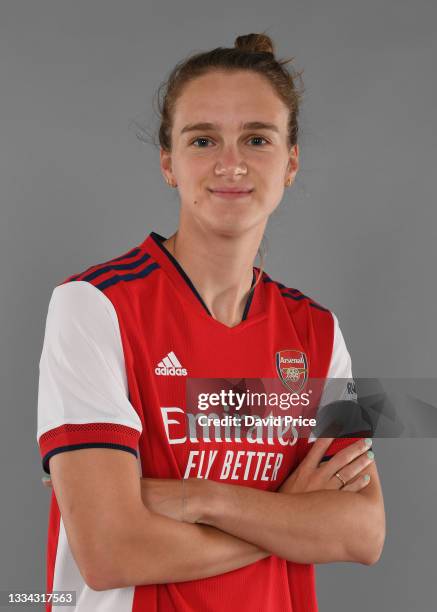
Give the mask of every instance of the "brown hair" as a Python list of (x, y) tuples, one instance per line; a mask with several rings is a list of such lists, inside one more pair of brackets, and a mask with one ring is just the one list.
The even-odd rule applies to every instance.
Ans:
[[(284, 66), (295, 58), (276, 60), (272, 39), (264, 33), (252, 33), (246, 35), (238, 36), (235, 40), (233, 48), (218, 47), (209, 51), (194, 54), (176, 64), (166, 81), (161, 84), (157, 92), (157, 102), (160, 124), (158, 136), (160, 146), (166, 151), (171, 151), (171, 135), (175, 105), (185, 86), (192, 80), (213, 70), (228, 71), (246, 70), (255, 72), (267, 78), (282, 101), (289, 110), (288, 133), (288, 144), (290, 149), (297, 142), (298, 130), (298, 124), (297, 120), (301, 98), (304, 90), (301, 76), (304, 71), (291, 73)], [(301, 87), (297, 90), (295, 82), (299, 78)]]

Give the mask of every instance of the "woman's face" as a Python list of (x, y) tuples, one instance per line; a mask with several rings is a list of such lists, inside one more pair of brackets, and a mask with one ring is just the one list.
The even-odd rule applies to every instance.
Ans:
[[(181, 202), (181, 217), (186, 221), (199, 223), (203, 229), (230, 236), (238, 235), (258, 225), (263, 230), (269, 216), (282, 200), (285, 182), (289, 179), (293, 180), (298, 168), (298, 145), (288, 150), (287, 137), (288, 110), (265, 78), (253, 72), (241, 71), (230, 73), (214, 71), (195, 79), (188, 84), (177, 100), (173, 119), (172, 140), (172, 150), (169, 154), (161, 150), (161, 167), (165, 177), (177, 184)], [(219, 190), (251, 190), (242, 196), (230, 198), (222, 195)]]

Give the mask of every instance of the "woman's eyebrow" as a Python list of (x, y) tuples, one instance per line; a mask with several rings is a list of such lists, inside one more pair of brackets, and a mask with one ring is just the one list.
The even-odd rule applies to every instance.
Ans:
[[(192, 131), (213, 130), (219, 131), (220, 129), (219, 125), (208, 122), (202, 122), (200, 123), (188, 124), (181, 130), (181, 134)], [(264, 129), (274, 131), (279, 133), (279, 128), (275, 124), (258, 121), (251, 122), (247, 122), (240, 125), (241, 129)]]

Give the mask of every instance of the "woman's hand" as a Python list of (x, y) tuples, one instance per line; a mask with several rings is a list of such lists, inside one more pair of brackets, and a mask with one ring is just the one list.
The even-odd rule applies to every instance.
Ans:
[[(284, 482), (277, 491), (284, 493), (300, 493), (324, 490), (338, 490), (356, 492), (361, 490), (370, 482), (370, 478), (366, 478), (366, 474), (360, 474), (373, 460), (373, 453), (369, 449), (371, 445), (372, 439), (360, 440), (335, 454), (330, 460), (320, 463), (324, 455), (334, 438), (319, 438), (314, 442), (313, 446), (305, 458), (288, 478)], [(346, 484), (343, 487), (342, 478)], [(342, 477), (337, 477), (336, 473)]]

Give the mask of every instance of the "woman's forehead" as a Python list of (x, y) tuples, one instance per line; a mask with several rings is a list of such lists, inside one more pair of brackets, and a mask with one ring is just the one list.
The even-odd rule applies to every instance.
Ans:
[(212, 123), (218, 128), (231, 124), (240, 127), (243, 123), (256, 121), (274, 124), (281, 129), (286, 125), (288, 113), (287, 109), (270, 84), (263, 78), (255, 74), (255, 79), (251, 80), (252, 75), (245, 72), (240, 72), (241, 78), (236, 74), (225, 75), (209, 74), (198, 77), (188, 84), (177, 101), (174, 118), (174, 124), (183, 129), (186, 124), (203, 123)]

